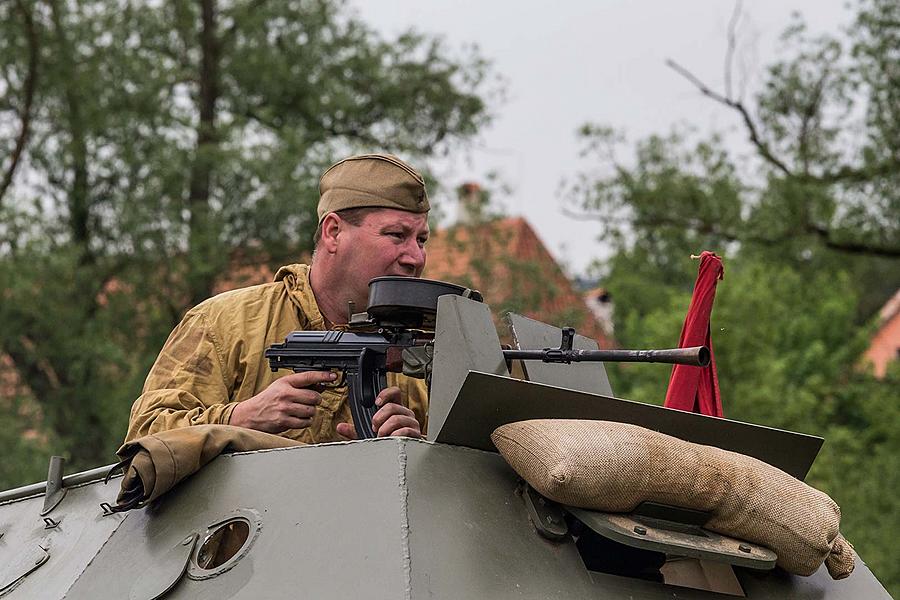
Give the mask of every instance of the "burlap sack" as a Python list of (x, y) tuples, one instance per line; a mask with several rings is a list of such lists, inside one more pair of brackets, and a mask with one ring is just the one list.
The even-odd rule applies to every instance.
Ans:
[(493, 432), (492, 441), (513, 469), (541, 494), (562, 504), (608, 512), (631, 512), (644, 500), (710, 512), (712, 516), (706, 528), (768, 547), (778, 554), (778, 565), (792, 573), (811, 576), (824, 562), (833, 579), (847, 578), (855, 566), (852, 546), (839, 534), (840, 509), (830, 497), (778, 469), (757, 459), (717, 448), (684, 441), (634, 425), (601, 421), (559, 420), (532, 420), (503, 425)]

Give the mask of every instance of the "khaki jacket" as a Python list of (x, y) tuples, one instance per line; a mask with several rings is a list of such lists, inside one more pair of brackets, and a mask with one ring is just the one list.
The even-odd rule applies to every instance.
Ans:
[[(170, 335), (148, 375), (141, 395), (132, 406), (126, 443), (162, 431), (199, 424), (228, 424), (235, 404), (256, 395), (289, 371), (272, 372), (262, 354), (272, 343), (281, 343), (290, 332), (296, 330), (324, 330), (324, 319), (320, 312), (309, 283), (308, 265), (295, 264), (280, 268), (274, 282), (222, 293), (201, 303), (189, 311)], [(352, 421), (348, 400), (347, 386), (326, 390), (309, 428), (284, 431), (282, 436), (308, 444), (343, 440), (336, 432), (337, 423)], [(427, 393), (424, 381), (389, 372), (387, 384), (400, 387), (404, 405), (413, 410), (425, 433), (427, 422)]]

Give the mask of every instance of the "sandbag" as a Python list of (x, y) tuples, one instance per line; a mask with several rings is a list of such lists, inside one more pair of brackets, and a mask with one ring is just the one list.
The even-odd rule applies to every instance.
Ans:
[(808, 577), (824, 563), (833, 579), (847, 578), (855, 566), (852, 546), (839, 534), (840, 508), (830, 497), (761, 460), (718, 448), (696, 444), (630, 424), (601, 421), (547, 419), (511, 423), (497, 428), (490, 438), (513, 469), (543, 496), (562, 504), (608, 512), (631, 512), (645, 500), (712, 513), (705, 528), (767, 547), (777, 553), (779, 566), (792, 573)]

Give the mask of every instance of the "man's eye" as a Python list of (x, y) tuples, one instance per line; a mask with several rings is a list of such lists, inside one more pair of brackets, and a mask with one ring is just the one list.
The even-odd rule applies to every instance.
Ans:
[(388, 232), (385, 234), (389, 236), (395, 238), (402, 239), (404, 236), (402, 232)]
[(428, 240), (428, 238), (420, 237), (417, 240), (419, 244), (420, 245), (424, 246)]

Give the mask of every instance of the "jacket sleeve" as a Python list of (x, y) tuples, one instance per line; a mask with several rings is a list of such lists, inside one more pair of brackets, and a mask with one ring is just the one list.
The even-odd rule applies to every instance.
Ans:
[(149, 373), (140, 396), (132, 405), (126, 443), (147, 435), (167, 430), (199, 424), (228, 424), (235, 404), (230, 402), (232, 376), (227, 375), (220, 341), (204, 313), (200, 311), (191, 311), (171, 333)]

